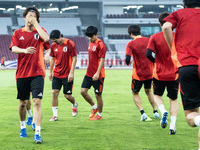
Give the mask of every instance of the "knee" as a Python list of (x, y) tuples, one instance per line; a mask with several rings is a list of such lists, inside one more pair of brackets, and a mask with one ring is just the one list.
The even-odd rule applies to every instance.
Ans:
[(34, 97), (33, 102), (34, 107), (40, 107), (41, 105), (41, 100), (37, 98), (35, 98)]
[(86, 92), (81, 90), (80, 94), (83, 96), (84, 96), (88, 93)]
[(148, 96), (151, 92), (151, 89), (145, 89), (146, 96), (147, 94)]
[(26, 107), (27, 102), (26, 101), (22, 101), (20, 100), (19, 106), (22, 108)]
[(68, 95), (64, 94), (65, 98), (68, 99), (72, 96), (70, 95)]
[(194, 118), (190, 115), (192, 114), (188, 114), (186, 117), (186, 122), (187, 122), (189, 126), (194, 127), (196, 127), (194, 120)]

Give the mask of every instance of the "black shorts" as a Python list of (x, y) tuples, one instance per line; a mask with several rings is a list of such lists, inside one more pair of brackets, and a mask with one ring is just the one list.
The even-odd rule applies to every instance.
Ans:
[(5, 66), (4, 62), (3, 64), (0, 65), (2, 66), (6, 67)]
[(86, 88), (90, 89), (91, 86), (95, 87), (94, 88), (94, 92), (97, 94), (101, 94), (103, 90), (103, 86), (104, 78), (102, 78), (102, 81), (98, 79), (97, 81), (92, 81), (92, 78), (87, 76), (85, 76), (83, 81), (82, 84), (81, 88)]
[(175, 100), (177, 99), (178, 91), (179, 87), (179, 83), (178, 80), (172, 81), (161, 81), (154, 78), (153, 79), (153, 91), (155, 95), (162, 96), (165, 90), (166, 87), (167, 89), (167, 95), (170, 99)]
[(141, 81), (133, 79), (132, 82), (132, 91), (135, 92), (139, 92), (143, 84), (144, 84), (144, 88), (147, 89), (151, 89), (152, 79), (143, 81)]
[(30, 96), (30, 92), (32, 92), (32, 98), (37, 98), (42, 99), (43, 94), (44, 82), (43, 76), (34, 76), (36, 77), (21, 78), (17, 79), (17, 91), (18, 89), (17, 99), (24, 100), (29, 100)]
[(73, 86), (73, 80), (72, 82), (68, 82), (68, 79), (66, 78), (61, 78), (53, 77), (52, 84), (52, 89), (56, 89), (60, 90), (63, 84), (63, 93), (67, 95), (71, 95), (72, 94)]
[(198, 72), (198, 66), (184, 66), (180, 68), (179, 69), (179, 75), (180, 89), (184, 110), (189, 110), (194, 109), (200, 107), (200, 82)]

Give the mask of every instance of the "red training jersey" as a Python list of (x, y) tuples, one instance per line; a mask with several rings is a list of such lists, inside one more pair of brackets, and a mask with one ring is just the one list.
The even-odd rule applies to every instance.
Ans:
[(51, 46), (51, 51), (50, 56), (55, 58), (55, 66), (53, 76), (59, 78), (68, 78), (69, 73), (70, 73), (72, 62), (72, 57), (77, 56), (76, 48), (74, 42), (68, 39), (64, 38), (64, 43), (59, 45), (54, 43)]
[[(13, 46), (16, 46), (20, 48), (25, 49), (29, 47), (34, 47), (36, 48), (36, 52), (33, 54), (23, 54), (25, 53), (18, 54), (18, 60), (17, 65), (16, 78), (24, 78), (42, 75), (44, 78), (45, 74), (44, 60), (43, 53), (43, 46), (44, 42), (42, 38), (39, 35), (39, 34), (35, 28), (34, 31), (30, 32), (26, 32), (25, 27), (14, 31), (12, 38), (10, 49), (11, 51)], [(46, 31), (43, 27), (42, 29), (46, 32)]]
[(141, 81), (148, 80), (153, 78), (153, 64), (146, 56), (146, 49), (149, 39), (150, 38), (144, 37), (140, 37), (142, 38), (138, 38), (129, 42), (126, 47), (126, 54), (124, 55), (132, 55), (133, 57), (133, 70), (132, 75), (133, 79), (135, 79)]
[[(107, 49), (104, 43), (99, 39), (97, 39), (94, 43), (90, 42), (89, 43), (88, 51), (89, 57), (89, 63), (86, 74), (89, 77), (93, 77), (93, 75), (97, 72), (100, 61), (100, 58), (105, 58), (105, 56)], [(100, 81), (102, 78), (105, 78), (105, 73), (104, 66), (103, 66), (100, 73), (99, 77)]]
[(148, 44), (147, 48), (152, 50), (155, 54), (154, 72), (153, 73), (154, 78), (158, 79), (156, 80), (167, 81), (173, 81), (177, 79), (178, 78), (178, 74), (176, 72), (178, 71), (176, 67), (174, 65), (171, 57), (171, 53), (166, 41), (164, 37), (164, 35), (162, 31), (151, 36), (149, 41)]
[(174, 41), (175, 43), (175, 47), (178, 63), (178, 67), (192, 65), (198, 65), (198, 60), (200, 57), (200, 41), (199, 43), (200, 35), (199, 25), (200, 23), (200, 9), (190, 8), (186, 8), (184, 9), (180, 9), (172, 13), (167, 17), (164, 20), (164, 22), (168, 22), (172, 23), (174, 29), (175, 27), (176, 29), (175, 33), (175, 37)]

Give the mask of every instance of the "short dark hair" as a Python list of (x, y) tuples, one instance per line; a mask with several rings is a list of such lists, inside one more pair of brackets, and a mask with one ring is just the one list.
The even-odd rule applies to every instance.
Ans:
[(185, 7), (190, 8), (200, 7), (200, 0), (183, 0), (184, 8), (187, 8)]
[(59, 39), (61, 34), (59, 30), (52, 30), (50, 34), (50, 39)]
[(27, 17), (25, 16), (27, 15), (29, 11), (37, 13), (36, 14), (38, 24), (40, 21), (40, 14), (37, 8), (35, 7), (27, 7), (25, 11), (23, 13), (23, 17)]
[(97, 27), (93, 26), (88, 26), (86, 30), (85, 31), (86, 36), (90, 37), (94, 37), (92, 36), (95, 35), (99, 32), (98, 31)]
[(163, 20), (170, 14), (166, 11), (162, 13), (161, 13), (158, 18), (159, 23), (160, 21), (161, 26), (163, 26)]
[(139, 35), (141, 35), (141, 29), (139, 25), (130, 25), (128, 28), (128, 32), (130, 36), (131, 34), (131, 33), (136, 36)]

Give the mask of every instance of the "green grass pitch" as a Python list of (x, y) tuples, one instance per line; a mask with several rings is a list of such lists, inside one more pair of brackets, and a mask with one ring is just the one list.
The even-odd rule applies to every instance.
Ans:
[[(179, 110), (176, 123), (177, 135), (169, 135), (170, 114), (168, 117), (168, 125), (166, 129), (162, 129), (160, 126), (160, 119), (154, 119), (152, 108), (149, 103), (143, 89), (141, 89), (140, 94), (143, 103), (143, 107), (148, 116), (153, 120), (150, 122), (140, 122), (140, 113), (133, 101), (131, 90), (131, 80), (132, 70), (106, 70), (106, 78), (104, 83), (103, 98), (104, 103), (103, 112), (103, 119), (98, 121), (90, 121), (88, 117), (90, 113), (91, 107), (82, 97), (80, 93), (81, 84), (86, 71), (87, 70), (75, 70), (75, 78), (73, 92), (75, 98), (79, 105), (78, 110), (78, 114), (76, 117), (72, 117), (72, 111), (71, 104), (65, 99), (61, 90), (59, 97), (59, 102), (58, 111), (59, 121), (53, 122), (49, 122), (49, 120), (52, 116), (51, 99), (52, 94), (51, 83), (48, 79), (49, 70), (46, 70), (46, 74), (44, 92), (42, 102), (42, 108), (43, 112), (41, 136), (44, 142), (40, 145), (34, 144), (34, 132), (32, 131), (30, 126), (27, 126), (27, 138), (19, 138), (20, 128), (18, 109), (18, 105), (15, 75), (15, 70), (6, 70), (4, 71), (0, 71), (0, 112), (1, 116), (0, 123), (0, 149), (11, 150), (30, 150), (34, 149), (61, 150), (142, 150), (146, 149), (155, 150), (193, 150), (198, 149), (198, 142), (197, 138), (198, 128), (191, 128), (186, 124), (184, 113), (181, 102), (180, 95), (178, 99), (179, 105)], [(163, 97), (166, 110), (169, 110), (169, 99), (167, 98), (165, 93)], [(89, 93), (96, 103), (93, 88), (90, 88)]]

